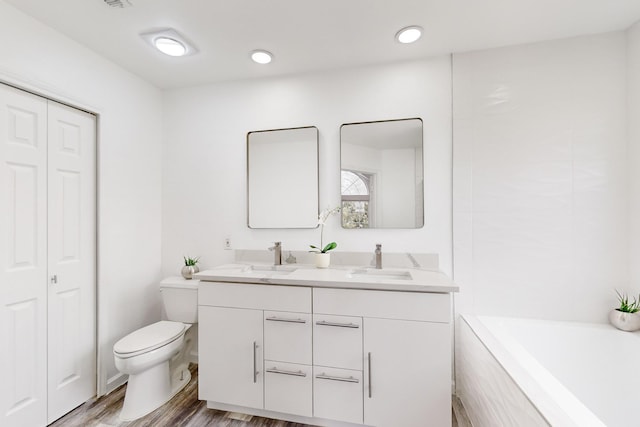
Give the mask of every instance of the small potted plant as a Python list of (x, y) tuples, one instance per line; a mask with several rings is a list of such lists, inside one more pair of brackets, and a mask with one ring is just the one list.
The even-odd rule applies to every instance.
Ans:
[(340, 207), (336, 207), (332, 209), (327, 208), (319, 214), (318, 225), (320, 226), (321, 232), (320, 246), (310, 245), (313, 250), (311, 251), (316, 253), (315, 263), (317, 268), (327, 268), (330, 263), (330, 254), (329, 252), (337, 247), (337, 242), (331, 242), (326, 245), (323, 242), (323, 233), (326, 220), (331, 216), (340, 212)]
[(200, 257), (196, 257), (194, 258), (183, 256), (184, 260), (184, 265), (181, 270), (182, 276), (186, 279), (192, 279), (193, 274), (200, 272), (197, 264), (199, 261)]
[(616, 290), (616, 294), (618, 295), (619, 307), (611, 311), (609, 315), (609, 322), (615, 327), (624, 331), (633, 331), (640, 330), (640, 304), (640, 294), (637, 300), (635, 296), (631, 302), (626, 293), (621, 293)]

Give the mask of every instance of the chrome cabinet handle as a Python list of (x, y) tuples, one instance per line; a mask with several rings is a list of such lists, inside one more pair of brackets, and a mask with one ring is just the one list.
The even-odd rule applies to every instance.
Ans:
[(275, 368), (266, 369), (266, 372), (271, 373), (287, 375), (302, 377), (306, 377), (308, 375), (307, 374), (300, 370), (299, 371), (295, 371), (281, 370), (274, 367)]
[(257, 381), (257, 375), (260, 373), (257, 369), (257, 351), (258, 345), (256, 341), (254, 341), (253, 344), (253, 382), (256, 383)]
[(317, 321), (315, 325), (322, 326), (343, 327), (346, 328), (357, 328), (361, 327), (357, 324), (351, 323), (342, 323), (323, 321)]
[(371, 398), (372, 396), (372, 385), (371, 381), (372, 377), (371, 360), (371, 352), (369, 352), (368, 355), (368, 397)]
[(52, 275), (50, 278), (50, 283), (53, 284), (57, 284), (58, 280), (57, 275)]
[(264, 320), (271, 321), (281, 322), (294, 323), (306, 323), (306, 320), (298, 318), (299, 319), (292, 319), (276, 317), (275, 316), (273, 317), (269, 317)]
[(340, 377), (327, 375), (324, 373), (315, 376), (317, 377), (314, 378), (336, 381), (355, 383), (359, 383), (359, 379), (352, 377), (354, 376), (346, 377)]

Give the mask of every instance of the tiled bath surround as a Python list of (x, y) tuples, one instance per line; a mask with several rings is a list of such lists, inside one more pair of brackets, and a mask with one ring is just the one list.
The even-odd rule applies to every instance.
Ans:
[(458, 312), (567, 320), (603, 322), (615, 299), (614, 288), (623, 289), (629, 286), (629, 177), (627, 141), (627, 33), (605, 34), (455, 55), (453, 64), (454, 112), (454, 279), (462, 288), (456, 299)]

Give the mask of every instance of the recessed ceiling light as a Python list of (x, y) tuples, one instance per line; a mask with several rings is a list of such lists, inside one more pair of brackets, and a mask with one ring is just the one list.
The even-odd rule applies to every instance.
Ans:
[(165, 28), (140, 34), (141, 37), (147, 41), (150, 45), (167, 55), (177, 57), (189, 55), (196, 53), (197, 49), (176, 31), (170, 28)]
[(154, 41), (154, 45), (157, 49), (166, 54), (172, 56), (184, 56), (187, 51), (186, 47), (180, 42), (171, 38), (165, 37), (157, 37)]
[(251, 59), (255, 62), (261, 64), (267, 64), (271, 62), (273, 57), (273, 56), (270, 52), (263, 50), (256, 50), (251, 53)]
[(397, 41), (404, 44), (416, 42), (421, 36), (422, 34), (422, 28), (418, 26), (409, 26), (404, 28), (397, 32), (395, 37)]

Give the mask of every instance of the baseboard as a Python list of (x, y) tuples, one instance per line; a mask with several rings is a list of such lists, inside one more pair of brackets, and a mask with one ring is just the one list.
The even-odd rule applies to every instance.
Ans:
[(207, 401), (207, 408), (212, 409), (220, 410), (228, 412), (281, 420), (299, 424), (310, 425), (322, 427), (373, 427), (362, 424), (358, 424), (343, 422), (312, 417), (308, 417), (271, 411), (262, 409), (251, 408), (232, 405), (217, 402)]
[(452, 405), (455, 416), (459, 427), (473, 427), (473, 425), (469, 419), (463, 404), (461, 400), (455, 395), (452, 398)]
[(126, 383), (128, 379), (128, 375), (126, 375), (122, 373), (118, 373), (107, 380), (106, 389), (106, 393), (104, 394), (108, 394), (110, 393), (122, 385)]

